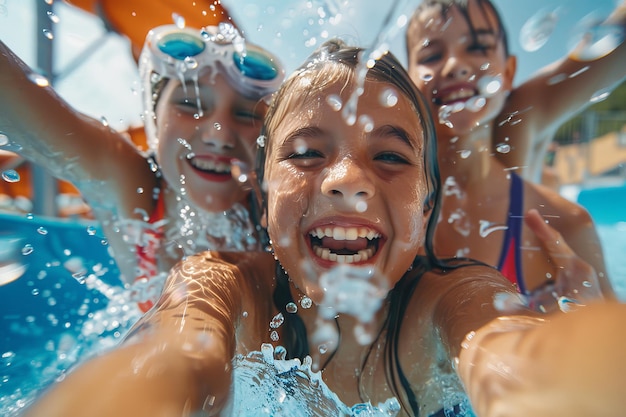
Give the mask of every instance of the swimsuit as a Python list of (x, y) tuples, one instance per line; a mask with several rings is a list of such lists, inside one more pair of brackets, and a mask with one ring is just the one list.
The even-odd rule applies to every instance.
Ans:
[[(159, 274), (157, 256), (162, 241), (164, 238), (161, 221), (161, 226), (152, 228), (145, 229), (141, 235), (141, 244), (136, 244), (136, 253), (138, 260), (138, 275), (134, 281), (145, 280), (150, 280)], [(164, 203), (163, 194), (159, 191), (159, 196), (157, 200), (155, 209), (148, 220), (148, 224), (154, 225), (164, 219)], [(153, 306), (154, 302), (149, 299), (137, 302), (140, 310), (145, 313)]]
[(520, 293), (525, 294), (526, 289), (523, 281), (521, 259), (521, 236), (523, 221), (523, 180), (516, 174), (511, 171), (510, 199), (506, 233), (498, 265), (498, 270), (517, 287)]

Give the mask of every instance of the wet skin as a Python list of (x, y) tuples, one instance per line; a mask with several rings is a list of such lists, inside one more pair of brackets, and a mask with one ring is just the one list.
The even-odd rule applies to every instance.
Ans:
[(326, 98), (336, 94), (346, 104), (351, 90), (339, 83), (305, 100), (291, 100), (293, 105), (280, 120), (268, 150), (266, 169), (268, 192), (268, 223), (275, 253), (295, 284), (318, 303), (322, 293), (316, 277), (340, 263), (372, 266), (378, 269), (391, 288), (408, 268), (422, 243), (425, 218), (422, 207), (426, 192), (422, 155), (423, 139), (417, 114), (407, 98), (397, 92), (398, 102), (394, 107), (381, 107), (380, 96), (388, 86), (366, 80), (364, 93), (359, 100), (359, 108), (377, 109), (369, 114), (358, 110), (357, 121), (368, 117), (372, 124), (347, 124), (340, 111), (335, 111)]
[(231, 164), (233, 160), (240, 161), (248, 166), (252, 166), (256, 139), (259, 135), (263, 116), (266, 110), (266, 104), (259, 100), (247, 98), (231, 87), (225, 78), (219, 74), (213, 78), (210, 73), (205, 73), (199, 80), (198, 91), (193, 83), (189, 82), (185, 85), (173, 80), (169, 81), (165, 87), (157, 107), (157, 115), (159, 143), (158, 148), (158, 159), (164, 176), (172, 187), (184, 188), (187, 196), (200, 208), (216, 212), (229, 209), (234, 203), (242, 201), (247, 193), (233, 177), (231, 173)]

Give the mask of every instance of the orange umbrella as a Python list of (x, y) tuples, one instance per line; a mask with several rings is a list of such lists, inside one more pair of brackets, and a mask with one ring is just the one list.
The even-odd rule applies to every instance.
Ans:
[(205, 26), (215, 25), (221, 22), (229, 22), (234, 25), (227, 10), (222, 6), (219, 0), (66, 0), (66, 3), (73, 5), (96, 15), (103, 19), (110, 29), (128, 37), (132, 44), (134, 57), (138, 57), (148, 31), (156, 26), (174, 23), (174, 16), (178, 15), (184, 19), (187, 26), (198, 28)]

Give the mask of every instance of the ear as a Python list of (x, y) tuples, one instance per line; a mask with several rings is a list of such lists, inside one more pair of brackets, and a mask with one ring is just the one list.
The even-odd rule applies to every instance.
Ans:
[(511, 91), (513, 88), (513, 83), (516, 72), (517, 66), (517, 59), (515, 55), (510, 55), (506, 60), (504, 76), (504, 87), (506, 91)]

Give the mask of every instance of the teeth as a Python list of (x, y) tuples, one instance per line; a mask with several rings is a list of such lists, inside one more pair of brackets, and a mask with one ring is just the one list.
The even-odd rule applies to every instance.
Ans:
[(222, 173), (230, 173), (231, 169), (230, 164), (221, 162), (217, 162), (213, 160), (209, 159), (203, 159), (193, 158), (190, 163), (195, 167), (202, 170), (208, 170), (217, 172)]
[(354, 255), (340, 255), (331, 252), (328, 248), (324, 248), (317, 246), (314, 249), (316, 255), (324, 260), (328, 260), (333, 262), (350, 264), (369, 260), (374, 254), (374, 249), (370, 248), (358, 251), (358, 253)]
[(371, 229), (364, 227), (356, 228), (358, 227), (350, 227), (346, 228), (337, 226), (332, 227), (327, 227), (323, 228), (319, 227), (309, 233), (313, 236), (320, 239), (326, 237), (330, 237), (336, 240), (356, 240), (359, 238), (366, 238), (370, 240), (381, 237), (379, 233)]
[(442, 98), (442, 102), (447, 103), (454, 101), (459, 100), (465, 99), (474, 96), (474, 92), (470, 90), (461, 89), (453, 92), (446, 96)]

